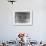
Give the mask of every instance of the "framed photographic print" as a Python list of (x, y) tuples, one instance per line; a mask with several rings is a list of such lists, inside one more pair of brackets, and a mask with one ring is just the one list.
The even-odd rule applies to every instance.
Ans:
[(27, 25), (31, 26), (32, 24), (32, 20), (33, 22), (32, 18), (33, 16), (32, 15), (32, 11), (15, 11), (14, 18), (14, 24), (17, 26), (29, 26)]

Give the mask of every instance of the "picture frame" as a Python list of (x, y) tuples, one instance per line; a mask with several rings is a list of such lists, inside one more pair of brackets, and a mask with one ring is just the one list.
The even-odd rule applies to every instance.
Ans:
[[(13, 18), (13, 22), (15, 26), (32, 26), (33, 24), (33, 11), (32, 10), (30, 11), (15, 11)], [(19, 19), (18, 20), (18, 18), (19, 18)], [(20, 18), (21, 18), (21, 19), (20, 20)]]

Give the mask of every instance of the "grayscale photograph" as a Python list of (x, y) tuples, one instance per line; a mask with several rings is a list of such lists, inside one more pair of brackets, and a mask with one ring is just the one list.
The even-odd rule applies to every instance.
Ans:
[(15, 22), (18, 23), (28, 23), (30, 20), (30, 12), (16, 12), (15, 15)]

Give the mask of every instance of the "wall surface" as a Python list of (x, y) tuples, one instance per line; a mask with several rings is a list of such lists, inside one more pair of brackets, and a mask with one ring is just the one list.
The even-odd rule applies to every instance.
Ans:
[[(17, 36), (18, 32), (25, 32), (30, 34), (32, 39), (35, 40), (40, 41), (41, 40), (45, 41), (43, 40), (46, 40), (46, 0), (17, 0), (16, 3), (13, 4), (13, 5), (9, 2), (6, 0), (0, 0), (0, 40), (12, 40), (10, 39), (14, 40), (15, 40), (15, 39)], [(17, 11), (18, 9), (19, 11), (22, 10), (30, 10), (28, 11), (33, 10), (33, 25), (31, 26), (15, 26), (13, 23), (13, 17), (15, 13), (15, 11)]]

